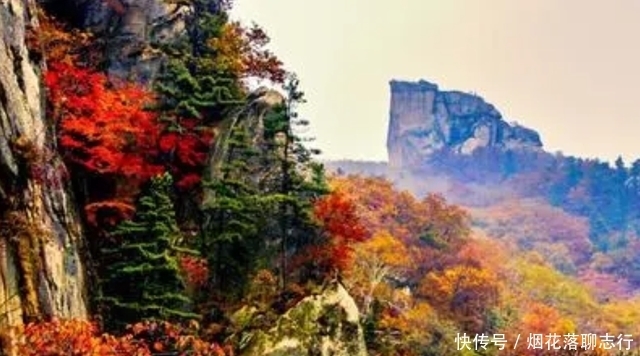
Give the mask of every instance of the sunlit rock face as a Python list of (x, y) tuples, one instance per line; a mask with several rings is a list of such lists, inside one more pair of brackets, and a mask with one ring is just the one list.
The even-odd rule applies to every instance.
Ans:
[[(0, 301), (0, 328), (44, 317), (88, 318), (86, 259), (86, 242), (65, 166), (55, 150), (55, 140), (44, 110), (44, 94), (40, 77), (44, 64), (30, 57), (26, 39), (29, 29), (38, 30), (35, 1), (9, 0), (0, 2)], [(32, 173), (37, 168), (39, 174)]]
[(387, 144), (390, 165), (396, 168), (411, 167), (416, 168), (428, 163), (440, 152), (444, 151), (464, 155), (468, 155), (480, 148), (492, 147), (506, 150), (542, 150), (542, 143), (538, 134), (533, 130), (514, 124), (507, 123), (495, 107), (476, 95), (457, 91), (441, 91), (437, 85), (423, 80), (414, 82), (392, 80), (390, 84), (391, 90), (390, 120), (388, 132)]
[(359, 318), (360, 314), (355, 301), (341, 284), (335, 282), (330, 284), (320, 293), (305, 298), (278, 318), (273, 327), (267, 331), (252, 327), (253, 324), (260, 321), (261, 317), (252, 307), (246, 307), (238, 311), (233, 317), (234, 323), (245, 325), (246, 330), (235, 336), (241, 340), (247, 340), (238, 352), (242, 356), (368, 356), (365, 342), (363, 329)]

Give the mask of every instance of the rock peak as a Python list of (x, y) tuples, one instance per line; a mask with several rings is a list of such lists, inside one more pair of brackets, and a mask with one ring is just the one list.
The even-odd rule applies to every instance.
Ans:
[(392, 92), (400, 92), (423, 91), (438, 91), (439, 89), (437, 84), (422, 79), (417, 81), (392, 80), (389, 82)]
[(539, 150), (543, 148), (539, 134), (535, 131), (517, 124), (509, 124), (495, 107), (476, 94), (459, 91), (441, 91), (437, 84), (423, 80), (412, 81), (390, 80), (391, 94), (390, 119), (387, 141), (390, 165), (397, 167), (418, 167), (431, 160), (436, 153), (446, 151), (466, 156), (481, 148), (495, 148), (506, 151), (511, 150)]

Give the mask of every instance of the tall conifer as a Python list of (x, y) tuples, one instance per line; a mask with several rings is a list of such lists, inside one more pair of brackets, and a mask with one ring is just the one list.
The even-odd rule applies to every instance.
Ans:
[(255, 168), (252, 162), (258, 151), (252, 146), (246, 127), (238, 124), (233, 130), (227, 143), (227, 153), (225, 161), (221, 164), (220, 175), (214, 181), (205, 183), (205, 187), (213, 192), (212, 199), (203, 203), (204, 220), (203, 237), (203, 252), (207, 254), (212, 271), (212, 288), (229, 296), (241, 294), (245, 289), (248, 277), (258, 263), (263, 247), (263, 241), (259, 236), (260, 196), (256, 186), (252, 180)]
[(101, 301), (105, 309), (106, 327), (112, 329), (118, 329), (127, 324), (140, 320), (153, 318), (172, 321), (179, 321), (199, 317), (191, 311), (191, 302), (186, 293), (186, 286), (181, 275), (177, 259), (177, 255), (180, 250), (176, 245), (180, 238), (180, 232), (176, 223), (174, 209), (170, 196), (172, 185), (172, 178), (168, 173), (152, 179), (146, 192), (139, 201), (137, 213), (132, 220), (125, 221), (119, 225), (113, 234), (117, 241), (117, 246), (103, 249), (104, 261), (108, 263), (105, 268), (104, 277), (101, 284), (102, 290)]
[(281, 288), (285, 288), (290, 270), (289, 258), (319, 237), (318, 228), (313, 219), (312, 208), (314, 199), (328, 191), (324, 177), (324, 168), (312, 159), (320, 151), (309, 149), (305, 144), (306, 140), (298, 134), (309, 122), (298, 118), (297, 106), (305, 101), (303, 92), (299, 90), (299, 79), (294, 75), (289, 78), (284, 87), (286, 94), (285, 103), (275, 108), (265, 119), (265, 140), (269, 148), (263, 164), (273, 167), (277, 173), (273, 179), (262, 181), (262, 190), (268, 192), (263, 199), (273, 207), (271, 219), (276, 225), (265, 234), (279, 244), (279, 267)]

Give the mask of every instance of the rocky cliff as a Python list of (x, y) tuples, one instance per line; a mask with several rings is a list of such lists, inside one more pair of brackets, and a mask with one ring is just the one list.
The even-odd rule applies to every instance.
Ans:
[(87, 30), (94, 34), (105, 50), (107, 71), (111, 77), (121, 77), (149, 84), (157, 75), (164, 58), (158, 48), (173, 42), (187, 34), (186, 24), (196, 11), (192, 3), (188, 2), (156, 0), (38, 0), (40, 4), (52, 14), (79, 28)]
[(507, 123), (497, 109), (477, 95), (456, 91), (441, 91), (437, 85), (423, 80), (414, 82), (392, 80), (390, 84), (391, 90), (390, 120), (389, 124), (387, 144), (390, 165), (395, 168), (412, 167), (419, 167), (429, 162), (435, 153), (444, 152), (467, 155), (482, 147), (493, 147), (505, 150), (541, 150), (542, 143), (537, 132), (519, 125)]
[(85, 262), (82, 257), (84, 248), (83, 234), (73, 197), (70, 192), (66, 171), (56, 151), (50, 123), (46, 120), (43, 108), (43, 92), (39, 75), (43, 64), (33, 62), (29, 57), (25, 39), (28, 28), (37, 28), (34, 1), (8, 0), (0, 4), (0, 251), (0, 326), (19, 323), (45, 315), (67, 317), (83, 317), (87, 316)]

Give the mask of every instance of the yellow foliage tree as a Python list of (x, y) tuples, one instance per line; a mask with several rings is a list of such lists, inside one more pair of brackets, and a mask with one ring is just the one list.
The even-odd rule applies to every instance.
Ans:
[(422, 302), (418, 302), (409, 309), (400, 313), (387, 312), (382, 317), (380, 323), (380, 328), (384, 330), (393, 330), (399, 332), (402, 336), (402, 342), (405, 344), (423, 343), (429, 336), (430, 326), (430, 322), (436, 317), (433, 309), (428, 303)]
[(437, 306), (441, 314), (458, 321), (465, 331), (481, 333), (484, 329), (485, 312), (498, 305), (500, 293), (502, 286), (495, 273), (487, 269), (463, 265), (459, 265), (440, 272), (429, 272), (420, 283), (418, 290), (418, 295), (427, 299), (432, 305)]
[(388, 278), (401, 279), (403, 271), (409, 266), (410, 262), (407, 248), (404, 243), (397, 239), (387, 232), (383, 231), (378, 233), (371, 238), (363, 242), (357, 244), (354, 249), (354, 262), (351, 269), (347, 272), (347, 280), (349, 284), (354, 290), (359, 291), (363, 301), (363, 312), (366, 316), (370, 311), (370, 306), (373, 299), (377, 287)]

